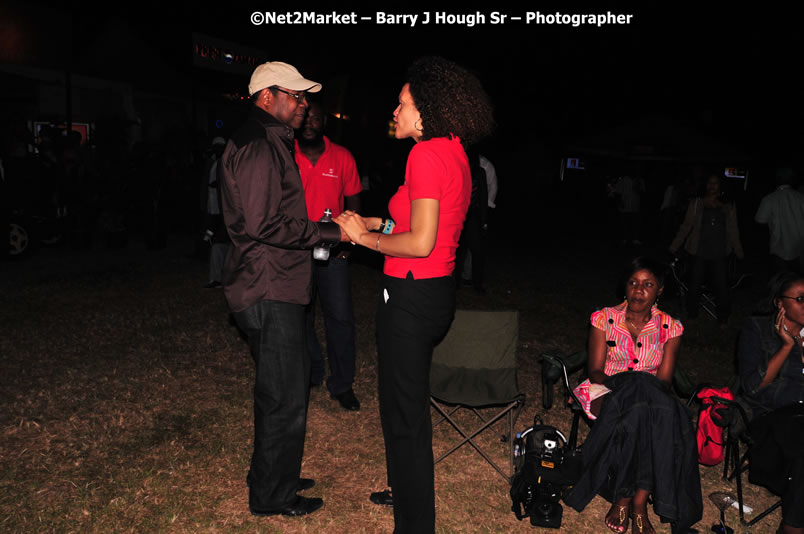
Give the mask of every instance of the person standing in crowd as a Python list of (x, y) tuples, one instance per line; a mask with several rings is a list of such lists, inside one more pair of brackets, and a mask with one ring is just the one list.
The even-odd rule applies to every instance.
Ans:
[(229, 239), (221, 215), (218, 174), (218, 164), (226, 143), (225, 138), (217, 136), (213, 139), (205, 166), (204, 175), (206, 198), (206, 210), (204, 239), (209, 245), (209, 270), (208, 283), (203, 287), (208, 288), (218, 288), (223, 287), (221, 283), (225, 258), (229, 245)]
[[(348, 265), (349, 245), (345, 244), (332, 250), (327, 261), (314, 260), (313, 265), (313, 298), (307, 309), (307, 350), (311, 359), (311, 384), (315, 386), (322, 384), (325, 370), (324, 359), (315, 331), (315, 296), (319, 296), (324, 316), (330, 376), (327, 380), (327, 388), (332, 398), (337, 400), (343, 408), (349, 411), (359, 411), (360, 404), (353, 390), (353, 383), (355, 372), (355, 328)], [(304, 190), (309, 220), (319, 220), (328, 208), (332, 217), (337, 217), (345, 208), (356, 212), (360, 211), (360, 193), (362, 189), (354, 158), (347, 149), (330, 141), (323, 133), (326, 123), (326, 117), (319, 103), (310, 102), (304, 124), (296, 141), (295, 159), (298, 164)]]
[[(488, 183), (486, 179), (486, 171), (480, 164), (479, 154), (473, 149), (467, 151), (472, 179), (472, 187), (469, 207), (467, 212), (463, 230), (461, 234), (456, 260), (455, 278), (457, 284), (470, 279), (475, 291), (481, 294), (485, 293), (484, 280), (485, 255), (484, 230), (487, 225), (488, 201)], [(467, 263), (472, 264), (470, 269), (464, 268)]]
[(644, 182), (641, 178), (628, 175), (624, 175), (617, 179), (614, 184), (609, 185), (609, 195), (617, 198), (617, 207), (620, 218), (622, 239), (621, 244), (623, 246), (630, 244), (637, 246), (643, 244), (639, 239), (640, 218), (641, 210), (641, 196), (645, 190)]
[(793, 178), (792, 169), (784, 168), (778, 170), (776, 175), (777, 187), (775, 191), (762, 198), (754, 220), (759, 223), (768, 225), (770, 234), (769, 247), (770, 251), (772, 272), (795, 271), (804, 272), (804, 195), (792, 188)]
[(347, 209), (337, 220), (353, 242), (385, 255), (383, 286), (377, 315), (378, 379), (380, 411), (385, 447), (389, 490), (372, 493), (370, 500), (377, 504), (394, 505), (395, 533), (429, 534), (435, 531), (434, 477), (429, 396), (429, 371), (434, 347), (447, 332), (455, 312), (455, 284), (452, 276), (458, 242), (471, 195), (471, 174), (464, 146), (470, 146), (490, 132), (493, 126), (491, 107), (479, 80), (465, 69), (443, 58), (426, 57), (416, 61), (409, 69), (394, 115), (395, 138), (416, 141), (408, 157), (404, 183), (388, 203), (392, 220), (361, 216)]
[(722, 178), (712, 173), (705, 182), (705, 194), (690, 200), (684, 220), (669, 248), (674, 255), (683, 245), (691, 258), (691, 276), (687, 304), (687, 319), (694, 319), (698, 317), (701, 295), (701, 288), (707, 275), (716, 296), (716, 309), (718, 321), (726, 326), (730, 311), (730, 297), (728, 283), (728, 256), (733, 253), (741, 260), (744, 256), (737, 224), (736, 205), (725, 200), (722, 189)]
[(479, 162), (480, 166), (485, 172), (488, 193), (487, 204), (489, 209), (492, 210), (496, 208), (496, 199), (498, 191), (498, 179), (496, 173), (496, 169), (492, 163), (481, 153), (479, 156)]
[[(489, 223), (494, 219), (493, 215), (496, 207), (496, 198), (498, 190), (498, 181), (494, 165), (483, 155), (479, 154), (479, 166), (485, 175), (487, 200), (487, 208), (482, 211), (482, 219), (478, 237), (479, 241), (478, 252), (480, 258), (475, 258), (475, 253), (470, 247), (465, 252), (465, 259), (456, 261), (456, 280), (459, 284), (464, 282), (473, 284), (480, 293), (485, 293), (485, 270), (488, 239)], [(480, 273), (476, 276), (472, 267), (476, 262), (480, 267)], [(475, 175), (476, 171), (473, 167), (473, 196), (475, 193)], [(459, 257), (462, 249), (459, 247)], [(470, 168), (472, 164), (470, 155)]]
[(252, 514), (298, 516), (313, 512), (323, 505), (322, 499), (298, 496), (296, 492), (314, 486), (314, 480), (300, 478), (305, 432), (310, 365), (305, 345), (306, 330), (305, 313), (311, 294), (312, 255), (309, 249), (321, 244), (333, 246), (340, 242), (342, 234), (337, 224), (309, 221), (301, 181), (293, 154), (295, 129), (302, 125), (307, 106), (306, 93), (320, 91), (321, 84), (306, 79), (290, 64), (270, 61), (257, 67), (251, 76), (249, 91), (254, 106), (246, 122), (232, 135), (222, 155), (220, 173), (223, 215), (232, 243), (224, 268), (224, 294), (237, 324), (246, 334), (256, 369), (254, 392), (254, 448), (248, 477), (250, 510)]

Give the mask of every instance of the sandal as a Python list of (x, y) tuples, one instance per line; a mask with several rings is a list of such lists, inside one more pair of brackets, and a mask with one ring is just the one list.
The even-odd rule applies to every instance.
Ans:
[(633, 522), (633, 526), (632, 533), (646, 534), (655, 534), (655, 531), (647, 517), (647, 513), (639, 513), (633, 512), (632, 515)]
[[(613, 504), (605, 517), (605, 524), (611, 531), (617, 534), (621, 534), (627, 531), (630, 512), (630, 499), (620, 499)], [(625, 505), (622, 504), (624, 501)]]

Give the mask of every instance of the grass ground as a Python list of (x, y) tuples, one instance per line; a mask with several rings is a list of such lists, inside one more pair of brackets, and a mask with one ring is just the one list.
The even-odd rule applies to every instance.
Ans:
[[(201, 289), (206, 280), (205, 263), (184, 257), (188, 243), (177, 243), (156, 253), (135, 245), (121, 251), (74, 252), (54, 249), (26, 262), (0, 264), (0, 359), (3, 369), (0, 392), (0, 532), (214, 532), (361, 533), (392, 532), (392, 510), (369, 503), (368, 493), (385, 487), (384, 457), (377, 405), (374, 315), (380, 280), (377, 269), (357, 262), (352, 269), (358, 344), (356, 391), (363, 405), (360, 413), (346, 413), (321, 388), (311, 392), (303, 475), (317, 479), (317, 486), (306, 494), (324, 498), (324, 510), (303, 518), (256, 518), (249, 515), (245, 479), (251, 451), (253, 367), (245, 344), (229, 320), (221, 291)], [(588, 258), (596, 253), (593, 245), (582, 254), (558, 250), (537, 258), (522, 258), (500, 250), (492, 255), (488, 293), (483, 296), (462, 288), (457, 301), (464, 308), (518, 309), (521, 315), (519, 383), (528, 400), (517, 427), (526, 428), (536, 415), (568, 432), (570, 412), (559, 405), (545, 414), (540, 401), (539, 354), (548, 349), (573, 351), (584, 347), (589, 313), (598, 307), (618, 302), (613, 290), (616, 272), (604, 266), (590, 271)], [(507, 482), (469, 450), (461, 450), (436, 468), (438, 532), (534, 532), (527, 520), (518, 523), (510, 510)], [(732, 371), (732, 350), (737, 328), (722, 330), (703, 318), (685, 333), (681, 361), (695, 382), (720, 381)], [(597, 497), (581, 514), (565, 507), (563, 532), (606, 532), (602, 519), (609, 504)], [(705, 496), (716, 490), (734, 491), (732, 485), (720, 480), (720, 467), (701, 468), (706, 511), (698, 529), (708, 531), (718, 513)], [(765, 491), (748, 485), (746, 502), (758, 509), (772, 501)], [(440, 426), (433, 435), (436, 452), (445, 449), (453, 436)], [(773, 532), (779, 521), (778, 512), (755, 527), (752, 532)], [(748, 290), (738, 295), (738, 317), (755, 294)], [(486, 444), (504, 460), (504, 445), (488, 439)], [(661, 533), (670, 531), (654, 517), (653, 523)], [(727, 511), (729, 524), (736, 525), (736, 511)]]

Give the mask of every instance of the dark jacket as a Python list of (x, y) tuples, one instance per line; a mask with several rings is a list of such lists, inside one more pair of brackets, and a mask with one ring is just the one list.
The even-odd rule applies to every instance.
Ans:
[(755, 416), (759, 413), (773, 410), (797, 402), (804, 402), (804, 375), (802, 361), (802, 347), (796, 343), (772, 383), (761, 389), (759, 387), (767, 372), (769, 360), (782, 347), (782, 341), (775, 331), (775, 315), (746, 318), (741, 329), (738, 348), (740, 383), (743, 395), (749, 402)]
[(308, 219), (303, 188), (293, 153), (293, 130), (260, 108), (255, 107), (244, 125), (233, 134), (226, 146), (219, 167), (224, 221), (232, 243), (227, 256), (223, 274), (224, 293), (232, 312), (241, 311), (262, 300), (273, 300), (304, 305), (310, 301), (312, 254), (309, 250), (320, 243), (337, 244), (340, 239), (340, 229), (336, 224), (313, 222)]

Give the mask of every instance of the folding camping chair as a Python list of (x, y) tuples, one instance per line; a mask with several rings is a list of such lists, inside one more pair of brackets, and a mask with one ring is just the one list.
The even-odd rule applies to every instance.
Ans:
[[(542, 391), (543, 405), (546, 410), (552, 408), (554, 401), (554, 395), (553, 390), (554, 384), (560, 380), (564, 388), (564, 397), (567, 401), (572, 400), (570, 407), (573, 413), (573, 418), (569, 441), (569, 447), (576, 448), (579, 422), (584, 415), (580, 402), (575, 396), (569, 381), (569, 375), (585, 367), (588, 357), (586, 351), (580, 351), (570, 355), (566, 355), (560, 351), (549, 351), (542, 354), (541, 366), (542, 376)], [(673, 384), (680, 397), (685, 398), (690, 395), (694, 388), (688, 376), (678, 364), (674, 369)], [(590, 423), (589, 419), (584, 417), (584, 420)]]
[[(569, 387), (568, 376), (585, 367), (588, 359), (586, 351), (580, 351), (567, 356), (562, 351), (551, 351), (542, 354), (541, 364), (542, 368), (542, 389), (543, 405), (546, 410), (552, 409), (554, 397), (553, 386), (565, 375), (564, 386)], [(694, 385), (687, 374), (680, 366), (676, 366), (673, 377), (673, 385), (680, 398), (688, 398), (694, 391)]]
[[(689, 289), (687, 284), (683, 279), (687, 277), (688, 261), (676, 256), (669, 264), (670, 270), (682, 308), (686, 310), (686, 300)], [(700, 306), (708, 315), (717, 320), (717, 305), (714, 294), (705, 285), (701, 285), (701, 293)], [(733, 290), (739, 287), (751, 275), (746, 273), (738, 273), (736, 260), (733, 255), (729, 260), (729, 272), (728, 289)]]
[[(782, 500), (780, 499), (747, 522), (744, 516), (743, 484), (742, 475), (748, 468), (749, 450), (754, 445), (748, 432), (748, 417), (745, 410), (738, 400), (733, 400), (714, 396), (709, 398), (714, 404), (722, 406), (721, 416), (724, 426), (726, 442), (723, 476), (723, 480), (736, 480), (737, 501), (740, 523), (745, 526), (753, 526), (782, 505)], [(742, 441), (747, 445), (746, 450), (741, 456), (740, 452), (740, 445)], [(690, 401), (690, 403), (697, 394), (697, 389)]]
[[(525, 401), (525, 396), (519, 391), (517, 377), (518, 311), (491, 311), (457, 310), (453, 323), (445, 338), (434, 350), (430, 376), (431, 404), (440, 416), (434, 423), (434, 427), (447, 420), (463, 439), (435, 459), (436, 465), (464, 445), (469, 444), (502, 476), (510, 482), (513, 472), (513, 439), (514, 427)], [(476, 438), (503, 418), (507, 418), (503, 440), (507, 442), (509, 465), (506, 471), (485, 452)], [(457, 420), (457, 412), (462, 408), (467, 408), (480, 419), (480, 426), (474, 429), (465, 429)], [(494, 408), (493, 413), (489, 417), (487, 408)]]
[(567, 445), (570, 450), (576, 450), (579, 425), (582, 416), (590, 427), (593, 422), (586, 417), (580, 401), (575, 395), (568, 376), (585, 365), (587, 358), (586, 352), (582, 351), (568, 356), (558, 351), (542, 353), (543, 406), (547, 409), (551, 409), (553, 402), (553, 384), (560, 379), (563, 386), (566, 401), (572, 400), (569, 406), (573, 414), (570, 435)]

